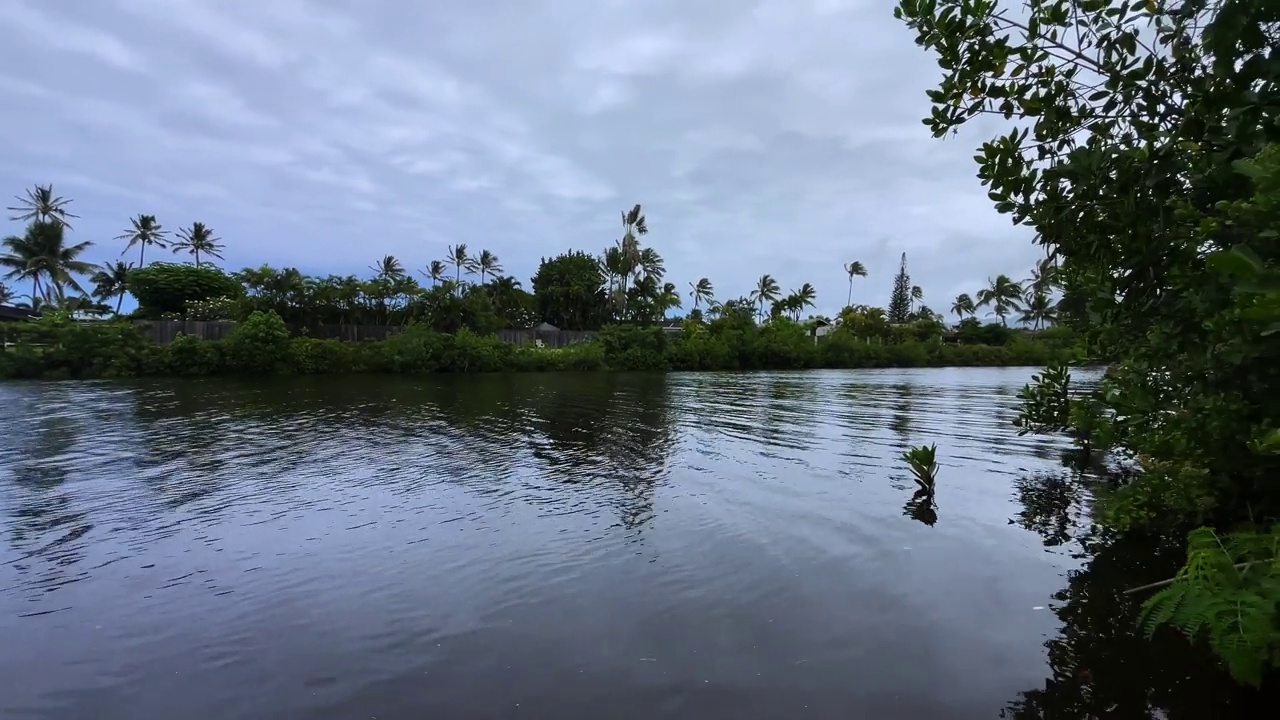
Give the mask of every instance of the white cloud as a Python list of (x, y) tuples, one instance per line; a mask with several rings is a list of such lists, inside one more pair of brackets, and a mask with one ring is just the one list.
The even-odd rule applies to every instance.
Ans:
[[(539, 259), (570, 248), (599, 249), (617, 237), (617, 211), (641, 201), (649, 214), (649, 242), (665, 255), (670, 278), (679, 284), (708, 275), (725, 297), (746, 293), (760, 273), (773, 273), (786, 288), (814, 282), (823, 312), (832, 313), (846, 298), (842, 263), (861, 258), (872, 274), (854, 283), (855, 302), (885, 303), (900, 252), (907, 251), (912, 275), (936, 310), (998, 272), (1022, 276), (1039, 255), (1028, 233), (995, 214), (973, 174), (972, 149), (983, 133), (944, 142), (931, 139), (919, 121), (929, 108), (923, 92), (937, 79), (937, 68), (883, 3), (871, 0), (627, 1), (358, 3), (341, 0), (100, 0), (94, 3), (8, 0), (0, 4), (0, 88), (7, 100), (0, 127), (15, 142), (0, 165), (0, 182), (11, 195), (39, 181), (75, 198), (84, 239), (112, 238), (135, 212), (154, 212), (171, 228), (201, 219), (218, 229), (230, 265), (289, 264), (310, 272), (359, 272), (388, 252), (419, 268), (457, 241), (498, 253), (508, 271), (527, 281)], [(118, 248), (102, 246), (101, 260), (117, 256)]]
[[(54, 19), (32, 7), (19, 2), (0, 3), (0, 27), (7, 28), (6, 41), (30, 44), (25, 54), (29, 61), (42, 49), (47, 49), (74, 54), (91, 61), (108, 65), (121, 70), (136, 71), (144, 67), (144, 60), (115, 34), (80, 24), (69, 18)], [(32, 67), (28, 62), (13, 67)]]

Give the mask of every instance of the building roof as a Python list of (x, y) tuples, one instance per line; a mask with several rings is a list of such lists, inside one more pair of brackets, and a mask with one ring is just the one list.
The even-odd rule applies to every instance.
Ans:
[(0, 305), (0, 321), (19, 321), (32, 319), (39, 316), (28, 309), (7, 305)]

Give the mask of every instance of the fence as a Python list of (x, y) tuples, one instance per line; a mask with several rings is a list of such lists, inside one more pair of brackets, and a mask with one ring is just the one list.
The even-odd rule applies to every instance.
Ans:
[[(218, 340), (226, 337), (237, 324), (232, 321), (138, 321), (151, 340), (159, 344), (168, 344), (180, 333), (209, 340)], [(317, 326), (290, 326), (291, 335), (327, 339), (335, 339), (350, 342), (385, 339), (389, 335), (403, 330), (398, 326), (358, 325), (321, 325)], [(558, 348), (592, 339), (596, 333), (589, 331), (549, 331), (526, 329), (522, 330), (499, 330), (496, 337), (505, 342), (515, 344), (536, 344), (539, 340), (544, 347)]]

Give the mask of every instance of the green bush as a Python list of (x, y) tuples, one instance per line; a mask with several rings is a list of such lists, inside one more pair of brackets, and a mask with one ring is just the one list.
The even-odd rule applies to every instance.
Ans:
[(248, 374), (274, 374), (286, 371), (291, 355), (291, 344), (288, 330), (283, 320), (273, 312), (254, 311), (245, 321), (238, 323), (223, 343), (223, 350), (227, 368), (232, 372)]
[(378, 344), (378, 349), (374, 354), (375, 359), (374, 368), (383, 372), (411, 374), (433, 372), (441, 369), (444, 356), (444, 336), (424, 326), (410, 325), (404, 331), (390, 335)]
[(367, 343), (358, 344), (341, 342), (340, 340), (299, 337), (290, 340), (288, 366), (291, 372), (298, 374), (342, 374), (358, 372), (364, 369), (360, 352)]
[(666, 353), (668, 342), (668, 332), (659, 327), (641, 327), (629, 325), (612, 325), (604, 327), (597, 337), (603, 348), (605, 363), (611, 368), (621, 370), (667, 370), (669, 365)]
[(164, 366), (168, 373), (174, 375), (210, 375), (218, 373), (224, 367), (220, 343), (207, 341), (195, 336), (179, 333), (174, 340), (163, 348)]
[(381, 341), (349, 342), (301, 337), (291, 339), (283, 320), (272, 311), (255, 311), (222, 342), (181, 335), (164, 347), (149, 343), (132, 324), (123, 322), (74, 322), (63, 316), (5, 327), (12, 346), (0, 356), (0, 378), (66, 378), (160, 374), (182, 376), (220, 374), (335, 374), (369, 372), (393, 373), (627, 370), (720, 370), (1041, 365), (1072, 360), (1078, 353), (1074, 345), (1055, 346), (1015, 334), (1003, 345), (939, 343), (935, 338), (892, 343), (880, 338), (859, 338), (843, 328), (816, 341), (802, 325), (779, 318), (762, 327), (740, 323), (688, 323), (677, 333), (653, 327), (610, 326), (594, 340), (559, 349), (516, 346), (466, 330), (443, 334), (426, 325), (413, 324)]

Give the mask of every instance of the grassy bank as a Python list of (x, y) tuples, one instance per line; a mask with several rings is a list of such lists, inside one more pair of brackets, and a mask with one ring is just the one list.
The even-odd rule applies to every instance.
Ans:
[(909, 339), (879, 345), (840, 331), (815, 342), (800, 325), (783, 321), (760, 326), (724, 328), (690, 325), (681, 333), (627, 326), (608, 327), (593, 341), (555, 350), (514, 345), (464, 330), (449, 335), (413, 325), (383, 341), (351, 343), (291, 336), (281, 318), (271, 313), (255, 313), (224, 340), (211, 341), (185, 335), (164, 346), (146, 340), (134, 325), (124, 322), (78, 323), (53, 317), (8, 328), (9, 345), (0, 356), (0, 378), (46, 379), (151, 376), (470, 372), (584, 370), (723, 370), (1040, 365), (1070, 356), (1073, 351), (1068, 339), (1030, 340), (1011, 334), (1001, 345), (955, 344)]

